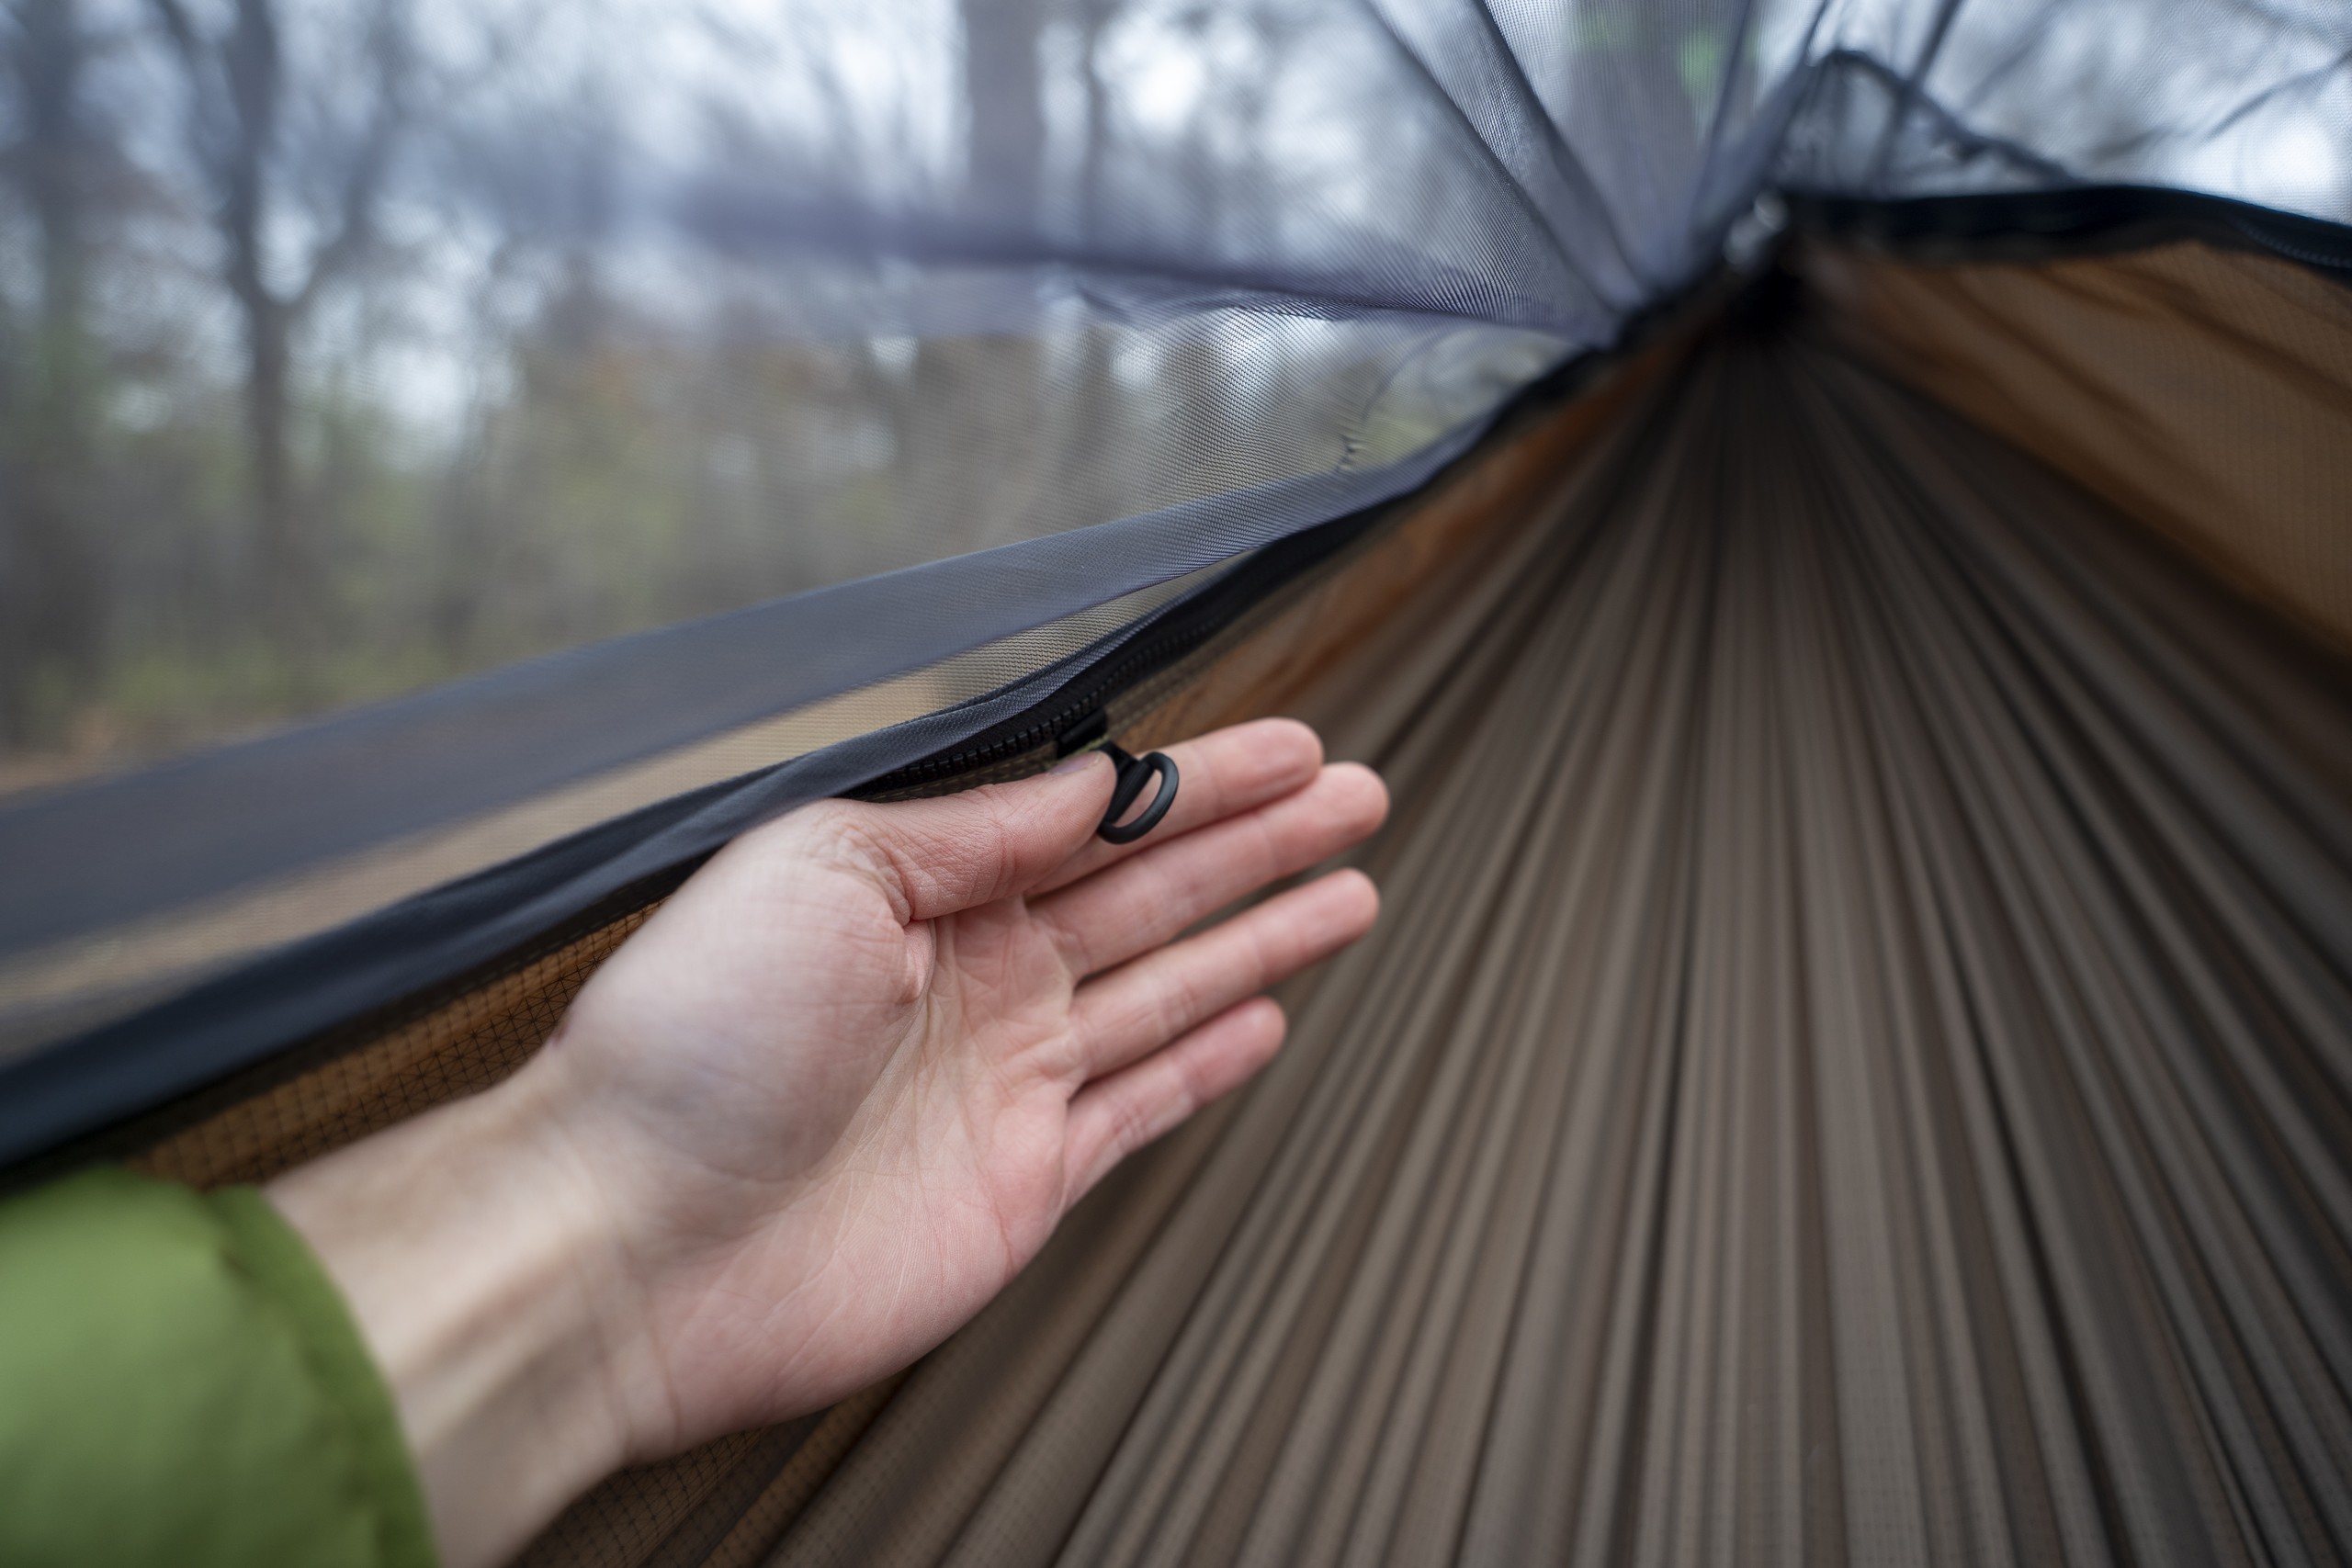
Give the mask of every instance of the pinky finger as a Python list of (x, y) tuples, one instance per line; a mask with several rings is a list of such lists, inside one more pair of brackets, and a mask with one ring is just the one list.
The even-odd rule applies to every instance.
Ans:
[(1279, 1004), (1261, 995), (1231, 1007), (1150, 1055), (1085, 1086), (1070, 1103), (1065, 1145), (1066, 1203), (1073, 1203), (1125, 1157), (1175, 1128), (1204, 1106), (1245, 1082), (1271, 1059), (1283, 1042), (1287, 1023)]

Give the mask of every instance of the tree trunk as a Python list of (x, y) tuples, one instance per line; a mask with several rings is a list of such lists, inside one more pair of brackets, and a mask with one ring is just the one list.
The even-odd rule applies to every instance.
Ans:
[(300, 649), (312, 626), (313, 593), (308, 546), (294, 509), (288, 444), (291, 309), (268, 278), (264, 252), (269, 159), (274, 149), (282, 87), (278, 33), (271, 0), (238, 0), (233, 27), (221, 51), (235, 126), (222, 178), (221, 222), (228, 254), (227, 280), (243, 319), (247, 357), (245, 412), (248, 473), (264, 617), (283, 646)]
[(279, 301), (266, 298), (246, 302), (248, 381), (245, 411), (255, 538), (260, 557), (268, 616), (276, 631), (291, 637), (304, 631), (310, 619), (309, 542), (304, 538), (293, 506), (288, 450), (288, 353), (287, 311)]
[[(1110, 449), (1120, 443), (1125, 415), (1122, 389), (1111, 369), (1112, 328), (1091, 320), (1085, 324), (1074, 393), (1064, 399), (1066, 430), (1058, 468), (1046, 481), (1060, 486), (1071, 498), (1071, 516), (1080, 524), (1110, 520), (1130, 510)], [(1103, 33), (1113, 15), (1113, 0), (1085, 0), (1080, 12), (1080, 56), (1083, 75), (1085, 125), (1079, 173), (1078, 221), (1080, 245), (1087, 250), (1111, 247), (1106, 163), (1111, 141), (1110, 95), (1099, 57)]]
[(88, 517), (94, 367), (86, 327), (88, 151), (81, 96), (89, 47), (74, 0), (17, 0), (13, 61), (25, 126), (18, 158), (25, 199), (36, 223), (40, 273), (40, 312), (23, 369), (5, 413), (11, 501), (0, 530), (0, 743), (25, 745), (65, 716), (42, 710), (44, 697), (71, 699), (95, 664), (100, 627), (97, 559)]
[(1031, 225), (1037, 220), (1046, 133), (1038, 56), (1042, 0), (962, 0), (967, 104), (968, 114), (967, 174), (974, 213), (993, 228)]
[[(910, 562), (1006, 541), (1035, 531), (1041, 432), (1037, 344), (1025, 321), (1011, 331), (924, 339), (918, 350), (901, 446), (899, 560)], [(1042, 0), (962, 0), (967, 110), (966, 220), (994, 235), (1032, 235), (1039, 220), (1046, 132), (1038, 60)]]

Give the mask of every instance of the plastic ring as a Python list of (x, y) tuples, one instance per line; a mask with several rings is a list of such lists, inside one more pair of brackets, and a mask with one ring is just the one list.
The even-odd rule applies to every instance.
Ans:
[[(1097, 829), (1098, 838), (1114, 844), (1129, 844), (1149, 832), (1167, 814), (1176, 796), (1181, 778), (1176, 765), (1165, 752), (1154, 751), (1139, 759), (1124, 757), (1112, 805)], [(1156, 772), (1160, 784), (1153, 799), (1136, 817), (1122, 825), (1116, 820), (1139, 794), (1146, 779)]]

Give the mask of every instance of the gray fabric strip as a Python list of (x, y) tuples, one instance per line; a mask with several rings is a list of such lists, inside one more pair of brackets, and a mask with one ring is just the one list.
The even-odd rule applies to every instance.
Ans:
[[(1405, 459), (1377, 468), (1308, 476), (802, 594), (737, 613), (578, 649), (208, 754), (0, 809), (0, 953), (15, 952), (112, 925), (507, 805), (601, 771), (915, 669), (1219, 562), (1416, 489), (1476, 441), (1487, 420), (1460, 427)], [(976, 728), (961, 710), (893, 729), (886, 750), (862, 750), (854, 775), (828, 778), (825, 794), (919, 759)]]

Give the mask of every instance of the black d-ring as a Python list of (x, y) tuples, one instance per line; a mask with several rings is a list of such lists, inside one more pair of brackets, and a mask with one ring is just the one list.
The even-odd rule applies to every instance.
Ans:
[[(1153, 751), (1139, 759), (1107, 742), (1101, 748), (1112, 760), (1116, 770), (1116, 781), (1111, 803), (1097, 830), (1098, 837), (1114, 845), (1133, 842), (1150, 831), (1165, 817), (1176, 797), (1180, 780), (1177, 766), (1165, 752)], [(1131, 820), (1122, 824), (1119, 819), (1140, 795), (1146, 784), (1155, 773), (1159, 777), (1159, 790), (1148, 805)]]

